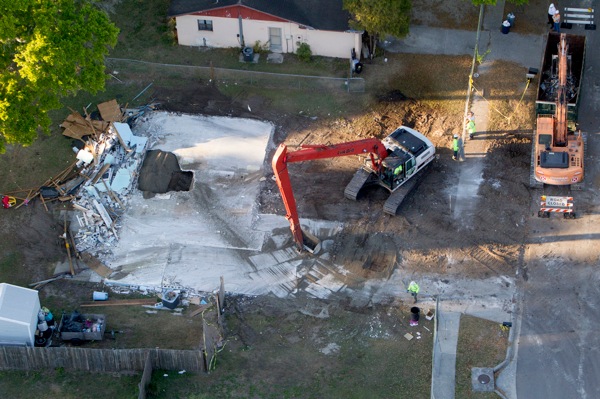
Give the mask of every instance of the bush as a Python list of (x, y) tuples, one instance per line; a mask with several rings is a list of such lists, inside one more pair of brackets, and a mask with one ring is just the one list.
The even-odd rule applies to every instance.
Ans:
[(264, 43), (264, 44), (259, 40), (257, 40), (254, 44), (253, 48), (253, 52), (256, 53), (260, 54), (261, 53), (267, 53), (269, 50), (269, 42)]
[(296, 53), (299, 59), (304, 62), (310, 62), (312, 56), (312, 52), (310, 46), (306, 43), (301, 43), (298, 48)]

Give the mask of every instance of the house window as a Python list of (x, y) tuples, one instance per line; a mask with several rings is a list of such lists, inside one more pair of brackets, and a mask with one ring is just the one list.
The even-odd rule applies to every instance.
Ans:
[(198, 30), (203, 31), (213, 31), (213, 25), (212, 20), (198, 20)]

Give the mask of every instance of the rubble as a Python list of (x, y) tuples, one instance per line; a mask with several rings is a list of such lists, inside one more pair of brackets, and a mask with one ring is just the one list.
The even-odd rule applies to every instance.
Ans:
[(98, 105), (99, 114), (102, 120), (94, 120), (86, 113), (85, 117), (76, 112), (71, 113), (61, 125), (64, 129), (63, 135), (79, 140), (83, 143), (82, 148), (73, 147), (77, 152), (75, 168), (77, 177), (63, 184), (73, 186), (67, 189), (57, 185), (55, 197), (50, 189), (42, 193), (43, 199), (68, 195), (72, 206), (72, 222), (71, 229), (74, 233), (75, 248), (77, 252), (88, 252), (96, 256), (100, 247), (113, 245), (118, 238), (119, 218), (127, 205), (128, 196), (135, 187), (137, 174), (141, 166), (146, 149), (149, 143), (148, 137), (134, 135), (129, 124), (134, 122), (142, 114), (153, 107), (145, 106), (138, 111), (130, 108), (123, 113), (115, 99)]

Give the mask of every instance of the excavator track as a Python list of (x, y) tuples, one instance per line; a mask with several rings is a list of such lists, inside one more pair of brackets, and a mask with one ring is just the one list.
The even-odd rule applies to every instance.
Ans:
[(544, 185), (543, 183), (538, 181), (535, 177), (535, 169), (537, 161), (536, 145), (535, 140), (536, 136), (536, 132), (534, 131), (532, 143), (531, 155), (530, 170), (530, 180), (529, 187), (535, 189), (542, 189)]
[(384, 212), (390, 215), (395, 216), (397, 213), (397, 211), (407, 195), (414, 189), (417, 183), (417, 178), (419, 177), (414, 177), (399, 188), (395, 191), (391, 193), (389, 197), (384, 204)]
[(391, 193), (389, 197), (384, 204), (384, 212), (390, 215), (395, 216), (398, 209), (404, 200), (410, 193), (423, 179), (429, 169), (429, 165), (422, 170), (418, 172), (416, 176), (414, 176), (395, 191)]
[(356, 201), (359, 193), (361, 189), (375, 177), (373, 173), (366, 170), (361, 167), (355, 174), (352, 179), (346, 187), (344, 191), (344, 196), (348, 199)]
[[(587, 134), (585, 133), (580, 133), (582, 132), (578, 133), (582, 135), (583, 147), (584, 153), (582, 159), (584, 163), (584, 167), (585, 166), (587, 150)], [(581, 182), (573, 184), (570, 185), (570, 189), (573, 191), (579, 191), (583, 190), (583, 187), (584, 183), (582, 180)]]

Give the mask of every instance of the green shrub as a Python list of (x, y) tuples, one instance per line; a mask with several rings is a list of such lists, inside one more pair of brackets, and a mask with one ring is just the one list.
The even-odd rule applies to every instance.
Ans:
[(253, 52), (256, 53), (265, 53), (269, 51), (269, 43), (267, 42), (263, 44), (260, 40), (257, 40), (254, 44), (253, 48)]
[(297, 51), (296, 53), (299, 59), (304, 62), (309, 62), (311, 61), (312, 53), (310, 46), (306, 43), (301, 43), (298, 47)]

